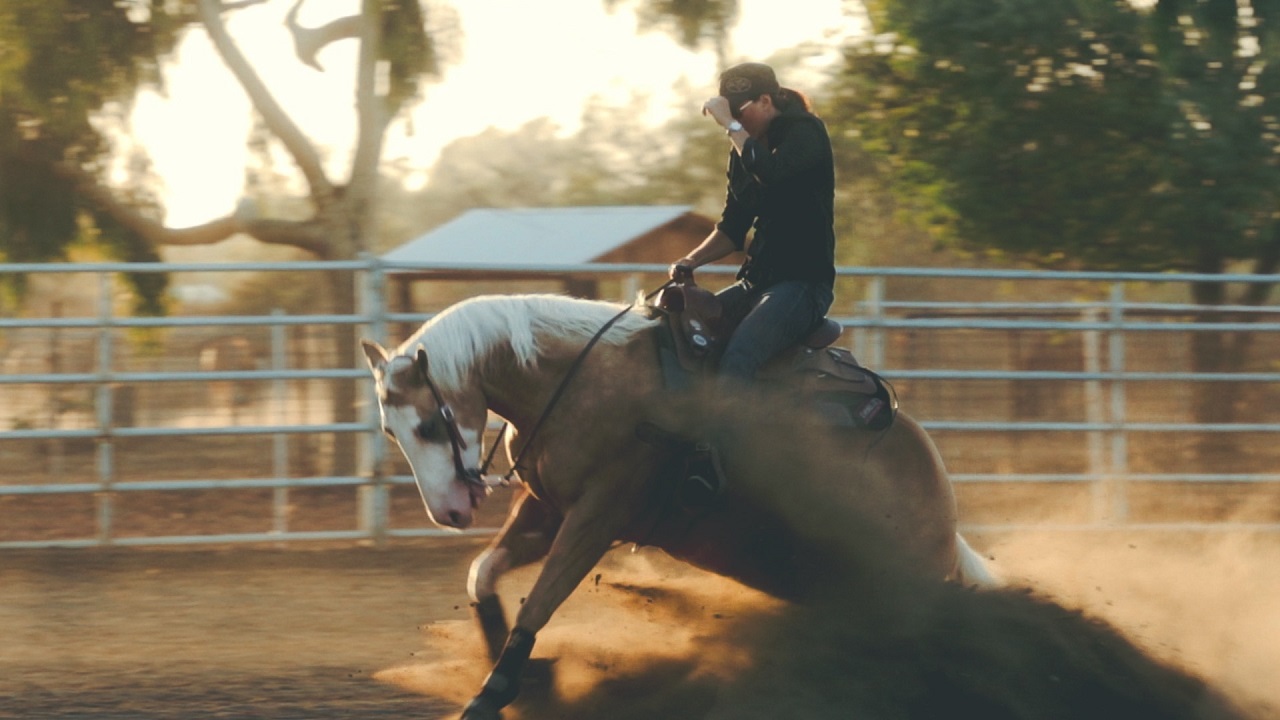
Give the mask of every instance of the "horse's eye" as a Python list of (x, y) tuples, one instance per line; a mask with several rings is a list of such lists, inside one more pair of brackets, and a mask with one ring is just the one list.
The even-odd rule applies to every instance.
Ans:
[(441, 426), (437, 418), (433, 416), (431, 419), (421, 421), (414, 431), (416, 436), (423, 441), (431, 441), (440, 437), (440, 430)]

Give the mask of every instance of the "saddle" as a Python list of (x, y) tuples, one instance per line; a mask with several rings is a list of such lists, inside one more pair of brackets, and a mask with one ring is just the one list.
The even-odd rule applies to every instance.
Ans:
[[(832, 345), (842, 333), (841, 325), (824, 317), (800, 342), (766, 364), (757, 375), (756, 383), (785, 392), (811, 406), (832, 425), (882, 431), (892, 423), (897, 405), (885, 381), (874, 372), (861, 366), (850, 351)], [(687, 391), (700, 379), (712, 374), (739, 319), (728, 317), (717, 295), (689, 281), (668, 286), (660, 292), (651, 307), (666, 320), (666, 329), (659, 333), (659, 357), (665, 383), (670, 390)]]

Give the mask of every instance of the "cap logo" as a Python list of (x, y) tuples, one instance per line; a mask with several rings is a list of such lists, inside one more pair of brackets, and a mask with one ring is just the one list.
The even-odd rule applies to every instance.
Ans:
[(724, 88), (727, 93), (735, 94), (749, 91), (752, 86), (752, 82), (748, 77), (738, 76), (726, 79)]

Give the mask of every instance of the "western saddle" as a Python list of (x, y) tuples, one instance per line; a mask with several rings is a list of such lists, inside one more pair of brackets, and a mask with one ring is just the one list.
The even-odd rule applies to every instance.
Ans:
[[(833, 424), (882, 431), (892, 423), (897, 404), (886, 382), (877, 374), (861, 366), (847, 349), (832, 346), (842, 333), (841, 325), (825, 317), (802, 341), (769, 362), (757, 375), (756, 382), (764, 387), (786, 391), (803, 402), (808, 401)], [(653, 311), (666, 318), (667, 332), (660, 332), (659, 355), (665, 383), (670, 390), (688, 390), (702, 377), (711, 375), (736, 325), (736, 319), (727, 317), (720, 301), (713, 292), (697, 286), (691, 279), (669, 285), (660, 292), (652, 305)]]

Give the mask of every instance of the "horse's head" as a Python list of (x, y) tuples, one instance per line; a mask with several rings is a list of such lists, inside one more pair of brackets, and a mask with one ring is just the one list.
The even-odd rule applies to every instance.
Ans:
[(429, 516), (438, 525), (461, 529), (471, 525), (474, 509), (489, 491), (478, 468), (482, 437), (487, 419), (486, 403), (480, 392), (454, 388), (441, 388), (430, 378), (426, 350), (420, 347), (414, 356), (402, 355), (390, 356), (378, 343), (363, 341), (363, 347), (376, 382), (382, 428), (400, 447), (411, 467)]

